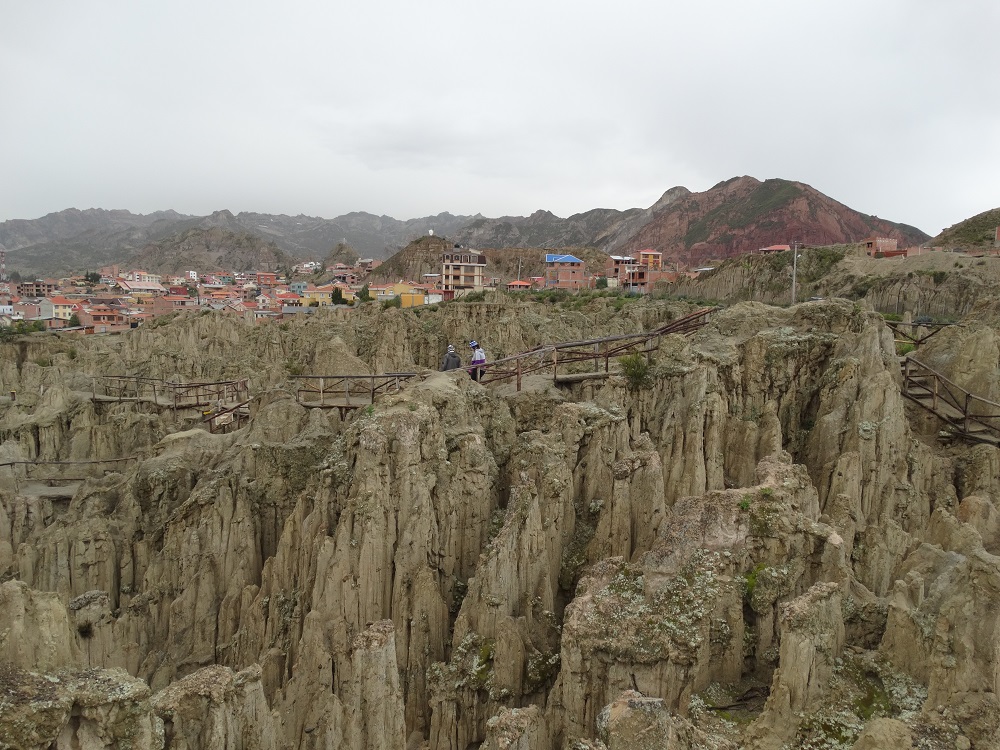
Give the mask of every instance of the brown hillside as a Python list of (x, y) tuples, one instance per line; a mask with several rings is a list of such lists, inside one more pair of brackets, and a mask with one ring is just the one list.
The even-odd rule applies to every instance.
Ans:
[(179, 234), (145, 246), (132, 257), (132, 262), (152, 272), (164, 274), (175, 274), (194, 269), (212, 272), (223, 271), (276, 270), (289, 264), (289, 258), (275, 243), (247, 233), (238, 233), (217, 227), (190, 229)]
[(896, 238), (901, 246), (919, 244), (929, 237), (915, 228), (859, 213), (837, 202), (805, 184), (777, 179), (761, 182), (752, 177), (745, 176), (728, 180), (702, 193), (693, 193), (667, 205), (621, 247), (619, 252), (626, 254), (650, 247), (662, 251), (666, 260), (678, 262), (683, 265), (696, 265), (710, 259), (728, 258), (774, 244), (788, 244), (795, 240), (814, 245), (829, 245), (857, 242), (873, 234)]

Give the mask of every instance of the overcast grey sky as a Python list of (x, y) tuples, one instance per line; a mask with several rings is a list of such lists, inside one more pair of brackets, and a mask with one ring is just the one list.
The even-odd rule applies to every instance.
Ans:
[(66, 208), (123, 208), (142, 213), (169, 208), (197, 215), (218, 209), (332, 216), (359, 210), (404, 219), (440, 213), (524, 216), (541, 207), (563, 217), (594, 208), (648, 207), (675, 184), (698, 192), (736, 175), (800, 180), (856, 210), (915, 225), (930, 234), (1000, 203), (999, 3), (994, 0), (787, 0), (676, 2), (517, 0), (491, 4), (447, 0), (346, 2), (234, 0), (177, 1), (0, 0), (0, 219), (33, 218)]

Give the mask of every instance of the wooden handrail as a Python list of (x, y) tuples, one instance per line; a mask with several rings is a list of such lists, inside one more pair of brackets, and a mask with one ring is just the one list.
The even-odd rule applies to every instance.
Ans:
[(965, 394), (985, 404), (996, 407), (1000, 410), (1000, 403), (989, 400), (969, 391), (926, 365), (911, 357), (907, 357), (907, 361), (912, 363), (941, 381), (963, 394)]
[[(673, 332), (687, 333), (703, 326), (717, 307), (699, 309), (678, 319), (669, 321), (650, 331), (574, 341), (543, 344), (520, 353), (485, 362), (480, 365), (485, 371), (481, 382), (486, 383), (514, 379), (520, 391), (523, 376), (552, 367), (553, 378), (558, 378), (558, 365), (585, 361), (604, 362), (604, 372), (610, 371), (610, 358), (621, 352), (631, 350), (655, 340), (655, 346), (642, 348), (637, 351), (650, 356), (658, 347), (662, 336)], [(401, 381), (419, 376), (416, 372), (390, 372), (386, 373), (353, 375), (344, 374), (296, 375), (290, 379), (301, 381), (320, 381), (319, 387), (301, 387), (295, 391), (297, 401), (316, 406), (316, 402), (302, 402), (302, 394), (315, 394), (319, 396), (318, 406), (351, 409), (367, 404), (362, 401), (351, 402), (351, 397), (363, 394), (369, 396), (367, 403), (374, 403), (375, 394), (394, 385), (398, 389)], [(351, 391), (351, 381), (367, 381), (368, 387), (359, 393)], [(326, 397), (343, 396), (345, 403), (327, 403)]]
[[(981, 432), (977, 433), (971, 430), (972, 422), (993, 432), (995, 438), (1000, 436), (1000, 425), (987, 420), (1000, 420), (1000, 404), (971, 392), (925, 364), (911, 357), (907, 357), (903, 363), (903, 395), (934, 414), (943, 421), (953, 426), (959, 434), (967, 438), (981, 442), (987, 442)], [(972, 406), (977, 402), (994, 408), (998, 413), (975, 413)], [(957, 415), (949, 414), (941, 409), (941, 402), (947, 404)], [(929, 394), (931, 398), (931, 405), (926, 404), (923, 400)], [(916, 378), (930, 378), (931, 382), (919, 382)]]
[(131, 456), (122, 458), (91, 460), (68, 461), (26, 460), (18, 460), (0, 463), (0, 467), (5, 467), (19, 465), (86, 465), (121, 462), (135, 460), (138, 456)]

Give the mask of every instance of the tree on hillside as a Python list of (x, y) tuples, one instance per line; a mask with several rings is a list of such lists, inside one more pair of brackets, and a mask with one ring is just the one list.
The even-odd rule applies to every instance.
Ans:
[(77, 327), (81, 326), (81, 322), (78, 315), (75, 313), (73, 313), (68, 320), (68, 327)]
[(369, 285), (365, 284), (358, 293), (357, 297), (359, 301), (364, 302), (370, 301), (372, 298), (369, 292)]
[(101, 277), (99, 273), (93, 271), (89, 271), (84, 274), (84, 279), (85, 283), (92, 285), (96, 285), (100, 283)]

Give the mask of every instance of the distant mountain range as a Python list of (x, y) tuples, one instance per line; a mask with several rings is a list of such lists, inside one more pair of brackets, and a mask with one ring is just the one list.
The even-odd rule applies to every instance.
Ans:
[(148, 272), (177, 272), (194, 265), (206, 271), (225, 263), (281, 265), (304, 259), (324, 260), (338, 245), (345, 245), (364, 257), (386, 258), (431, 230), (453, 241), (481, 249), (534, 248), (591, 248), (608, 253), (627, 253), (648, 247), (663, 251), (665, 259), (685, 265), (729, 257), (764, 246), (797, 240), (813, 245), (855, 242), (873, 234), (894, 237), (904, 246), (923, 243), (930, 237), (916, 228), (857, 212), (802, 183), (774, 179), (763, 182), (746, 176), (731, 179), (699, 194), (679, 186), (667, 191), (653, 206), (626, 210), (596, 209), (563, 219), (543, 210), (526, 217), (457, 216), (447, 213), (404, 221), (360, 212), (329, 218), (218, 211), (208, 216), (189, 216), (166, 210), (142, 216), (124, 210), (68, 209), (33, 220), (10, 220), (0, 224), (0, 242), (7, 250), (7, 269), (28, 276), (82, 272), (113, 263), (142, 265)]

